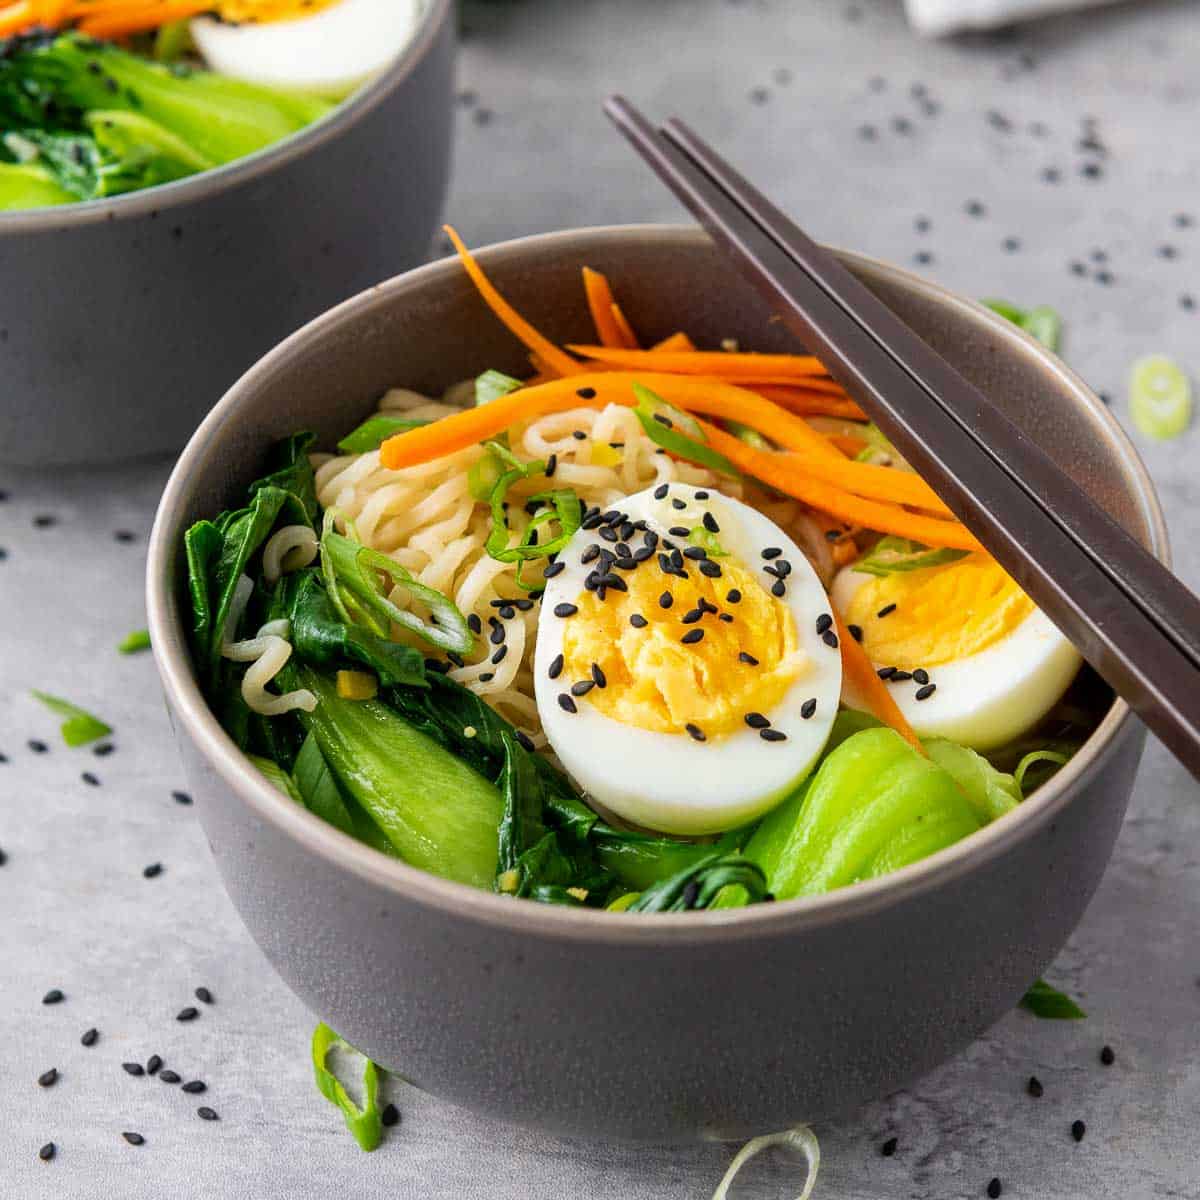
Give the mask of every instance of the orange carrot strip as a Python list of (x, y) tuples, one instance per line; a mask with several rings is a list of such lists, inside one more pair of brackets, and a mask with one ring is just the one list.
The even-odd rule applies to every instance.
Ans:
[(669, 336), (651, 347), (651, 352), (662, 353), (676, 351), (695, 351), (695, 345), (685, 332), (680, 331)]
[(753, 387), (756, 393), (797, 415), (825, 415), (860, 421), (868, 420), (867, 414), (853, 401), (846, 396), (798, 389), (775, 387)]
[(659, 351), (646, 351), (615, 349), (602, 346), (569, 345), (568, 349), (581, 356), (633, 370), (641, 369), (660, 370), (674, 373), (722, 378), (726, 373), (735, 372), (744, 378), (780, 378), (792, 381), (825, 374), (825, 367), (815, 358), (810, 356), (699, 351), (666, 353)]
[(19, 0), (18, 3), (8, 5), (0, 11), (0, 37), (6, 37), (20, 32), (32, 25), (37, 23), (37, 14), (34, 4), (27, 0)]
[(562, 377), (580, 373), (584, 368), (551, 342), (527, 321), (504, 299), (484, 273), (453, 227), (445, 225), (444, 230), (454, 246), (464, 268), (487, 305), (508, 329), (549, 367)]
[(614, 301), (611, 305), (611, 315), (620, 332), (625, 348), (635, 350), (639, 349), (639, 341), (631, 325), (619, 305)]
[(889, 467), (846, 460), (840, 455), (834, 459), (793, 452), (783, 452), (779, 456), (786, 463), (790, 463), (798, 473), (806, 473), (813, 478), (858, 496), (887, 503), (921, 508), (944, 517), (952, 516), (951, 511), (918, 475)]
[(589, 308), (598, 339), (606, 347), (625, 348), (629, 345), (617, 320), (614, 311), (614, 300), (608, 280), (603, 274), (585, 266), (582, 270), (585, 292)]
[(840, 451), (849, 458), (854, 459), (868, 444), (865, 440), (855, 437), (842, 434), (826, 435), (829, 441)]
[(765, 381), (760, 385), (756, 385), (755, 389), (768, 398), (784, 405), (790, 396), (805, 396), (815, 392), (846, 400), (850, 399), (841, 385), (831, 378), (813, 376), (797, 381), (775, 383)]
[(811, 476), (812, 460), (799, 461), (797, 456), (758, 450), (704, 421), (699, 421), (710, 445), (740, 469), (779, 491), (851, 524), (912, 539), (928, 546), (973, 550), (982, 550), (980, 543), (961, 523), (913, 513), (899, 506), (861, 497)]
[(874, 667), (861, 646), (852, 636), (840, 618), (835, 615), (835, 625), (839, 641), (844, 676), (867, 703), (872, 714), (882, 722), (897, 732), (921, 754), (926, 753), (919, 739), (901, 712), (890, 692), (878, 676)]
[(160, 3), (117, 9), (110, 12), (97, 9), (96, 14), (83, 18), (77, 25), (80, 32), (91, 37), (111, 39), (134, 33), (149, 31), (172, 21), (184, 19), (203, 13), (212, 7), (212, 0), (176, 0), (176, 3)]

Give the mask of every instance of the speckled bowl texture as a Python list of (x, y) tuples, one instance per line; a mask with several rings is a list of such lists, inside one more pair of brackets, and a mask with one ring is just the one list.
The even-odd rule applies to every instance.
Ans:
[(285, 141), (225, 167), (168, 185), (103, 201), (0, 215), (0, 463), (24, 466), (106, 462), (178, 450), (224, 390), (279, 340), (332, 305), (425, 259), (444, 198), (451, 142), (454, 28), (452, 0), (429, 0), (424, 24), (393, 66), (329, 117)]
[[(165, 491), (152, 540), (147, 586), (151, 636), (197, 805), (228, 892), (272, 965), (311, 1009), (379, 1062), (440, 1097), (509, 1121), (582, 1137), (658, 1140), (742, 1137), (841, 1112), (896, 1089), (959, 1051), (1009, 1009), (1062, 948), (1096, 888), (1123, 818), (1145, 734), (1119, 702), (1071, 764), (1020, 808), (964, 842), (886, 878), (824, 896), (727, 912), (647, 916), (573, 910), (508, 899), (430, 877), (354, 842), (275, 791), (245, 762), (210, 714), (196, 685), (185, 645), (180, 543), (190, 522), (239, 502), (272, 439), (310, 427), (328, 444), (366, 415), (386, 387), (402, 384), (431, 392), (486, 367), (517, 373), (528, 367), (522, 351), (488, 313), (454, 261), (421, 268), (357, 296), (290, 338), (235, 384), (189, 443)], [(636, 328), (650, 341), (684, 328), (705, 345), (729, 336), (761, 351), (797, 348), (701, 234), (675, 227), (627, 227), (559, 233), (493, 246), (479, 257), (507, 295), (556, 340), (588, 340), (589, 328), (578, 272), (584, 262), (609, 273)], [(891, 266), (846, 253), (846, 265), (1038, 440), (1134, 535), (1165, 557), (1162, 517), (1144, 469), (1112, 418), (1076, 376), (1022, 333), (989, 312)]]

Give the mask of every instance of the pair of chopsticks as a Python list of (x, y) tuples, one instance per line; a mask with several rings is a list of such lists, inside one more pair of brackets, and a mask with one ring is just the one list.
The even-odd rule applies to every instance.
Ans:
[(674, 118), (657, 130), (623, 97), (611, 97), (604, 107), (608, 116), (768, 302), (1002, 566), (1190, 771), (1200, 778), (1200, 600), (1106, 514), (1030, 438), (866, 288), (831, 253), (815, 243), (687, 127)]

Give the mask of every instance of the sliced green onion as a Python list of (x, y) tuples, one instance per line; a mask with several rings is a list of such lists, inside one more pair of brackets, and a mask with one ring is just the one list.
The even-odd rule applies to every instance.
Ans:
[(496, 370), (487, 370), (476, 378), (474, 394), (476, 406), (481, 406), (521, 388), (525, 384), (521, 381)]
[(1020, 1006), (1032, 1012), (1035, 1016), (1045, 1019), (1074, 1020), (1085, 1019), (1087, 1015), (1070, 997), (1039, 979), (1028, 990), (1020, 1002)]
[(868, 443), (856, 456), (856, 461), (878, 465), (893, 466), (906, 470), (912, 469), (880, 428), (874, 422), (870, 422), (855, 432)]
[(65, 743), (71, 747), (78, 747), (107, 736), (113, 731), (110, 726), (92, 714), (66, 700), (34, 689), (31, 694), (52, 712), (64, 718), (60, 731)]
[[(519, 543), (514, 546), (508, 546), (509, 530), (504, 506), (506, 493), (513, 484), (532, 475), (544, 473), (545, 464), (538, 461), (507, 471), (497, 482), (490, 497), (492, 528), (485, 542), (485, 550), (495, 561), (524, 563), (531, 560), (544, 558), (561, 551), (582, 524), (582, 505), (572, 489), (560, 489), (538, 493), (529, 497), (528, 504), (541, 503), (544, 507), (532, 516)], [(553, 521), (559, 522), (559, 534), (547, 540), (540, 540), (538, 530)], [(530, 591), (541, 584), (526, 584), (518, 568), (516, 581), (522, 587)]]
[(763, 450), (774, 450), (773, 444), (756, 430), (740, 422), (732, 420), (725, 420), (724, 425), (728, 432), (746, 444), (756, 449)]
[(1061, 767), (1070, 760), (1067, 754), (1051, 750), (1037, 750), (1024, 755), (1020, 760), (1013, 772), (1013, 778), (1024, 796), (1024, 779), (1027, 771), (1036, 764), (1040, 762), (1049, 762)]
[[(437, 590), (419, 582), (401, 565), (383, 553), (366, 547), (354, 537), (337, 533), (334, 527), (335, 511), (327, 510), (320, 543), (322, 572), (330, 598), (344, 623), (363, 623), (380, 637), (390, 637), (390, 624), (395, 623), (433, 645), (462, 654), (472, 651), (474, 639), (463, 615), (449, 598)], [(416, 613), (399, 608), (384, 594), (389, 582), (402, 587), (417, 601), (426, 605), (431, 613), (431, 623), (424, 622)]]
[(795, 1200), (809, 1200), (816, 1185), (820, 1162), (820, 1152), (818, 1140), (809, 1127), (801, 1125), (785, 1131), (758, 1136), (746, 1143), (733, 1159), (713, 1195), (712, 1200), (727, 1200), (730, 1187), (746, 1162), (772, 1146), (783, 1145), (799, 1151), (806, 1159), (806, 1177), (803, 1189)]
[(957, 561), (967, 556), (969, 552), (961, 549), (943, 548), (932, 549), (912, 540), (892, 535), (888, 535), (881, 539), (870, 552), (852, 567), (857, 572), (879, 576), (943, 565)]
[(1021, 309), (1009, 302), (1002, 299), (984, 299), (982, 304), (1016, 325), (1021, 325), (1027, 315), (1026, 311)]
[(484, 454), (468, 469), (468, 489), (474, 500), (481, 502), (487, 502), (506, 467), (512, 469), (524, 466), (508, 448), (498, 441), (489, 441), (484, 444)]
[(679, 411), (649, 389), (636, 382), (632, 386), (638, 402), (634, 411), (645, 433), (658, 445), (677, 456), (733, 478), (739, 478), (739, 473), (725, 457), (707, 445), (702, 429), (693, 418)]
[(118, 652), (124, 655), (134, 654), (151, 648), (150, 636), (148, 630), (142, 629), (129, 632), (117, 645)]
[(692, 527), (688, 535), (688, 540), (690, 544), (701, 547), (711, 557), (724, 557), (729, 554), (722, 546), (716, 535), (710, 530), (701, 525)]
[(368, 418), (361, 424), (337, 443), (338, 449), (344, 453), (365, 453), (378, 449), (382, 442), (398, 433), (402, 433), (429, 423), (423, 420), (415, 420), (379, 414)]
[(983, 300), (984, 305), (1023, 329), (1049, 350), (1057, 352), (1061, 339), (1062, 320), (1058, 312), (1049, 306), (1039, 305), (1030, 310), (1024, 310), (1006, 301), (998, 299)]
[[(327, 1025), (321, 1022), (315, 1029), (312, 1038), (312, 1059), (316, 1084), (321, 1094), (341, 1111), (347, 1127), (363, 1151), (372, 1151), (379, 1145), (382, 1138), (382, 1116), (378, 1101), (380, 1068), (349, 1044)], [(354, 1102), (342, 1083), (327, 1065), (329, 1055), (336, 1047), (360, 1056), (364, 1063), (362, 1076), (363, 1102), (361, 1107)]]
[(1130, 378), (1130, 411), (1134, 423), (1140, 432), (1149, 437), (1161, 440), (1174, 438), (1184, 431), (1190, 423), (1192, 398), (1190, 381), (1181, 368), (1167, 356), (1159, 354), (1141, 358), (1133, 365)]

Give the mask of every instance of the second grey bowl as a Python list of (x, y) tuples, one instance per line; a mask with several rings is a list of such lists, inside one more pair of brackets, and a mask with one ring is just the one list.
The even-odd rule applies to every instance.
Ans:
[(147, 191), (81, 204), (0, 215), (0, 462), (13, 465), (99, 464), (179, 449), (223, 391), (273, 344), (330, 306), (425, 258), (444, 198), (451, 143), (454, 23), (452, 0), (430, 0), (414, 40), (382, 75), (327, 118), (274, 146), (218, 169)]
[[(647, 916), (575, 910), (505, 898), (429, 876), (361, 845), (291, 802), (256, 773), (221, 729), (198, 690), (187, 649), (180, 543), (189, 523), (240, 503), (272, 440), (311, 427), (328, 446), (363, 418), (390, 385), (432, 391), (485, 368), (527, 373), (525, 355), (483, 306), (456, 262), (424, 267), (356, 297), (298, 333), (256, 365), (217, 406), (187, 447), (165, 490), (152, 537), (147, 584), (151, 637), (196, 802), (226, 888), (270, 962), (313, 1011), (376, 1060), (438, 1096), (505, 1120), (576, 1136), (655, 1140), (742, 1137), (836, 1114), (897, 1089), (962, 1049), (1008, 1010), (1061, 949), (1100, 881), (1129, 799), (1145, 732), (1119, 701), (1073, 761), (1018, 809), (953, 847), (889, 876), (826, 895), (733, 911)], [(627, 227), (547, 235), (491, 247), (478, 256), (506, 295), (558, 342), (590, 338), (578, 269), (585, 263), (609, 274), (634, 325), (650, 340), (684, 329), (706, 345), (730, 336), (761, 351), (795, 349), (783, 330), (701, 234), (672, 227)], [(1001, 404), (1143, 543), (1166, 556), (1161, 513), (1144, 469), (1114, 420), (1074, 374), (1016, 328), (984, 309), (891, 266), (845, 254), (847, 265), (952, 363)]]

